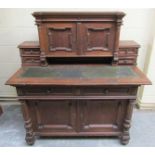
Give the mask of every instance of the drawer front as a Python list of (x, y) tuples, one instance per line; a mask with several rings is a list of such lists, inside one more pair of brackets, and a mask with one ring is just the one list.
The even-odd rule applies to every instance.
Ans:
[(29, 65), (27, 66), (32, 65), (40, 65), (40, 57), (38, 56), (33, 57), (23, 56), (22, 59), (22, 65)]
[(54, 96), (59, 95), (73, 95), (73, 88), (57, 87), (41, 87), (38, 86), (34, 87), (22, 87), (16, 90), (18, 91), (18, 95), (29, 95), (27, 96), (31, 95), (29, 96), (34, 95), (56, 95)]
[(120, 49), (119, 50), (118, 54), (120, 57), (133, 56), (137, 56), (137, 51), (139, 51), (135, 48), (122, 48)]
[(136, 59), (119, 59), (118, 62), (119, 65), (135, 65), (136, 63)]
[(102, 87), (42, 87), (36, 86), (34, 87), (21, 87), (17, 89), (18, 95), (21, 96), (28, 95), (26, 96), (41, 95), (45, 95), (50, 96), (48, 95), (57, 96), (92, 96), (121, 96), (136, 95), (137, 91), (137, 87)]
[(35, 55), (39, 56), (40, 54), (40, 49), (38, 48), (26, 48), (24, 49), (20, 49), (21, 56), (25, 56), (23, 55), (28, 56)]
[(104, 96), (117, 96), (121, 95), (119, 96), (128, 95), (136, 95), (137, 89), (138, 88), (132, 87), (106, 87), (100, 88), (86, 87), (88, 88), (83, 88), (81, 92), (82, 95), (95, 96), (99, 95)]

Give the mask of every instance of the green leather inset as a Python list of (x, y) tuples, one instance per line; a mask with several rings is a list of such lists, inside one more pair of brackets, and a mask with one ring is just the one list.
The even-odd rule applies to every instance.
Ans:
[(21, 73), (20, 77), (27, 78), (48, 78), (52, 77), (50, 78), (125, 78), (136, 77), (138, 76), (130, 66), (114, 66), (96, 65), (52, 65), (54, 66), (42, 67), (27, 67), (23, 69), (25, 70)]

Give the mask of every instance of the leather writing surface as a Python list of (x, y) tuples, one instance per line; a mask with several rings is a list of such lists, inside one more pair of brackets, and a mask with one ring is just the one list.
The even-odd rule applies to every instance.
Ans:
[(138, 75), (134, 72), (132, 68), (128, 66), (113, 66), (95, 65), (54, 65), (51, 67), (31, 67), (25, 68), (23, 72), (21, 73), (20, 77), (27, 78), (31, 77), (48, 78), (48, 77), (55, 78), (109, 78), (107, 77), (112, 78), (137, 77)]

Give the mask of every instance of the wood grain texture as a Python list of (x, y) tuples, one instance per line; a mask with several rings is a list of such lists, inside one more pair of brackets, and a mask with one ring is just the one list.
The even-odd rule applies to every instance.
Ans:
[(21, 102), (22, 108), (23, 116), (25, 123), (26, 135), (25, 139), (27, 143), (27, 144), (32, 145), (34, 144), (35, 139), (34, 135), (35, 137), (33, 129), (33, 124), (31, 123), (33, 123), (31, 119), (30, 112), (30, 108), (29, 110), (30, 105), (28, 105), (27, 101), (23, 101)]
[[(139, 48), (140, 46), (136, 41), (130, 40), (120, 40), (119, 43), (119, 48), (122, 48), (135, 47)], [(21, 43), (18, 45), (18, 48), (40, 48), (40, 44), (39, 41), (25, 41)]]
[(123, 131), (121, 137), (121, 143), (125, 145), (129, 143), (130, 137), (129, 130), (131, 126), (131, 119), (134, 105), (136, 101), (137, 100), (129, 100), (127, 106), (126, 113), (124, 118), (123, 127)]
[(102, 56), (104, 57), (104, 55), (111, 57), (114, 57), (114, 61), (118, 62), (118, 49), (119, 41), (120, 27), (122, 22), (122, 18), (123, 18), (125, 14), (121, 12), (100, 12), (96, 13), (88, 12), (79, 12), (81, 13), (76, 12), (70, 13), (64, 12), (60, 13), (54, 12), (34, 12), (33, 15), (35, 17), (38, 28), (40, 44), (41, 53), (43, 53), (47, 57), (72, 57), (79, 56), (83, 57)]
[[(118, 60), (118, 64), (116, 65), (136, 65), (137, 58), (138, 54), (139, 44), (134, 41), (130, 40), (119, 41)], [(105, 57), (110, 58), (108, 57), (113, 57), (113, 53), (112, 52), (104, 51), (104, 54), (103, 51), (97, 51), (85, 52), (85, 54), (82, 54), (82, 43), (81, 39), (77, 39), (77, 45), (78, 43), (80, 48), (78, 48), (79, 52), (77, 52), (77, 54), (74, 52), (68, 52), (67, 56), (66, 53), (66, 52), (61, 51), (57, 52), (60, 53), (54, 52), (52, 54), (53, 59), (54, 58), (58, 58), (60, 55), (60, 59), (62, 55), (64, 56), (63, 58), (66, 63), (68, 60), (67, 58), (81, 58), (80, 60), (82, 63), (82, 59), (85, 58), (85, 62), (91, 58), (91, 59), (95, 61), (95, 58), (99, 58), (104, 57), (101, 59), (103, 59), (102, 63), (104, 63)], [(38, 41), (25, 41), (18, 46), (20, 50), (20, 54), (22, 59), (22, 66), (32, 66), (30, 65), (36, 66), (40, 66), (41, 64), (41, 59), (39, 63), (34, 61), (35, 62), (31, 63), (28, 61), (23, 61), (24, 58), (28, 56), (28, 57), (32, 57), (32, 59), (37, 58), (35, 59), (40, 59), (41, 49), (40, 50), (40, 45)], [(53, 63), (59, 63), (63, 61), (54, 59), (54, 61), (52, 60)], [(77, 29), (77, 34), (78, 36), (80, 32), (81, 33), (80, 29)], [(73, 61), (78, 63), (79, 60), (76, 59), (72, 61), (73, 63)], [(50, 55), (46, 55), (49, 56), (50, 58)], [(66, 58), (66, 61), (65, 59)], [(87, 58), (89, 59), (86, 59)]]
[(84, 20), (88, 21), (90, 20), (95, 21), (99, 20), (111, 22), (111, 21), (115, 21), (117, 20), (115, 19), (119, 19), (120, 21), (116, 21), (120, 23), (122, 18), (126, 15), (125, 14), (124, 12), (35, 12), (31, 14), (35, 17), (36, 20), (36, 22), (38, 25), (40, 21), (44, 22), (55, 21), (65, 21), (69, 20), (73, 21), (77, 20), (82, 21), (86, 21)]

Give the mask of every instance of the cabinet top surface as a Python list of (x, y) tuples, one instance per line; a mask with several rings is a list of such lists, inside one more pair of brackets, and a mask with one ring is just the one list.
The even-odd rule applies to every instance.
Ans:
[(50, 17), (55, 16), (64, 16), (62, 17), (67, 16), (90, 16), (88, 15), (95, 16), (118, 16), (122, 17), (126, 14), (123, 12), (116, 12), (118, 11), (114, 12), (115, 11), (111, 12), (113, 11), (105, 12), (95, 12), (93, 11), (89, 12), (91, 11), (87, 12), (65, 12), (67, 11), (61, 12), (48, 12), (45, 11), (41, 12), (34, 12), (31, 14), (35, 17), (39, 17), (52, 16)]
[(130, 48), (128, 47), (135, 48), (133, 47), (138, 48), (141, 46), (138, 44), (138, 43), (132, 40), (121, 40), (119, 43), (119, 48)]
[(146, 77), (137, 67), (133, 66), (116, 66), (94, 65), (51, 65), (53, 66), (43, 67), (24, 67), (20, 69), (8, 80), (6, 84), (13, 85), (133, 85), (150, 84), (150, 82)]
[(26, 41), (22, 42), (19, 46), (18, 44), (18, 48), (40, 48), (40, 46), (39, 41)]

